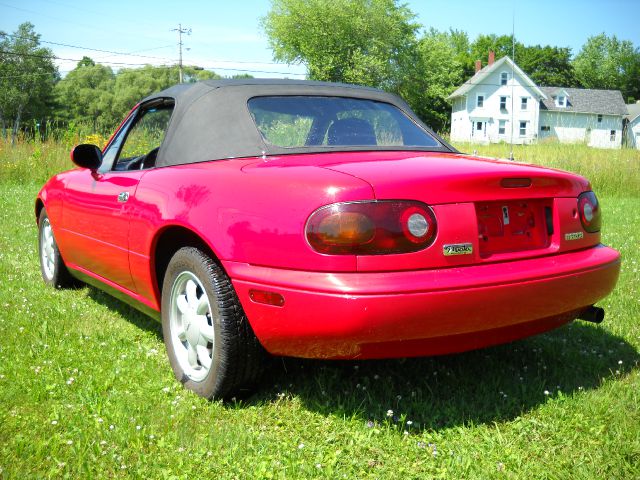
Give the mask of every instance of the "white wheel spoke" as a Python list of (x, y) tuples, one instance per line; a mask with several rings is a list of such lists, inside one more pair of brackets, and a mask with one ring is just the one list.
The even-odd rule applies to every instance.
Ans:
[(177, 299), (176, 304), (178, 308), (178, 309), (182, 315), (186, 315), (189, 311), (189, 306), (188, 301), (186, 295), (180, 295)]
[(187, 351), (188, 361), (191, 366), (191, 367), (196, 368), (199, 366), (197, 362), (198, 356), (197, 352), (195, 348), (195, 347), (188, 343), (187, 346)]
[(184, 324), (177, 321), (174, 327), (176, 336), (180, 339), (181, 342), (185, 342), (187, 338), (186, 336), (186, 332), (184, 328)]
[(197, 355), (201, 365), (205, 368), (208, 369), (211, 367), (212, 361), (209, 350), (204, 346), (199, 345), (196, 347)]
[(194, 309), (197, 308), (198, 303), (197, 292), (197, 285), (193, 280), (189, 279), (186, 284), (186, 299), (189, 305), (189, 307)]
[(206, 340), (213, 343), (214, 339), (214, 328), (213, 326), (208, 324), (207, 321), (206, 317), (203, 316), (203, 318), (200, 329), (201, 336)]
[(208, 311), (209, 313), (209, 302), (206, 293), (203, 293), (198, 302), (196, 313), (199, 315), (205, 315)]

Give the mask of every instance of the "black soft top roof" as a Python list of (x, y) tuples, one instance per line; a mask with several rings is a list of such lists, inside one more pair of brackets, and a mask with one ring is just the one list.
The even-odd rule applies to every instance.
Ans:
[(403, 149), (456, 151), (419, 120), (406, 103), (396, 96), (374, 88), (335, 83), (278, 79), (226, 79), (176, 85), (147, 97), (141, 102), (143, 106), (149, 103), (154, 104), (163, 99), (170, 99), (174, 104), (174, 110), (166, 136), (158, 154), (156, 166), (196, 163), (210, 160), (284, 154), (356, 150), (392, 150), (388, 147), (357, 147), (313, 146), (298, 148), (279, 147), (265, 142), (255, 124), (247, 105), (249, 99), (262, 96), (329, 96), (367, 99), (392, 104), (401, 110), (417, 124), (443, 143), (443, 148), (431, 148), (399, 147)]

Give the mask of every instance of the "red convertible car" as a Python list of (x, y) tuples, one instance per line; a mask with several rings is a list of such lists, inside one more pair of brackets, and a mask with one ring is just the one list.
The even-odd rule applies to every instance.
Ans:
[(78, 279), (108, 291), (161, 320), (169, 360), (178, 380), (203, 397), (229, 397), (256, 381), (267, 354), (328, 359), (363, 359), (446, 354), (507, 342), (543, 332), (579, 318), (599, 322), (605, 312), (593, 305), (613, 290), (620, 270), (620, 254), (600, 243), (601, 211), (588, 180), (568, 172), (461, 154), (425, 126), (401, 99), (378, 90), (347, 85), (285, 80), (224, 80), (178, 85), (144, 99), (129, 114), (103, 150), (88, 144), (76, 146), (71, 156), (78, 168), (55, 176), (42, 188), (35, 203), (42, 275), (47, 284), (64, 288)]

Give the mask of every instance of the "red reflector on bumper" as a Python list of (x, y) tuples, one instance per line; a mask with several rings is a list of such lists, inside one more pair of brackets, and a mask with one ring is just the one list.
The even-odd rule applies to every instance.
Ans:
[(258, 303), (276, 306), (281, 307), (284, 305), (285, 301), (283, 296), (278, 293), (252, 289), (249, 291), (249, 295), (252, 301)]

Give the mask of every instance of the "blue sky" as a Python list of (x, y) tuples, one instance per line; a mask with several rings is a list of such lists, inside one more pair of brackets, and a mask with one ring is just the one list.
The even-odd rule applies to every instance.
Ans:
[[(208, 1), (113, 0), (109, 1), (43, 0), (0, 0), (0, 30), (11, 33), (24, 21), (31, 21), (45, 43), (61, 60), (57, 61), (62, 74), (74, 68), (77, 59), (87, 55), (101, 62), (108, 62), (114, 68), (133, 67), (137, 64), (171, 64), (177, 61), (178, 54), (176, 29), (179, 23), (191, 30), (191, 34), (183, 37), (186, 50), (183, 55), (185, 64), (195, 64), (229, 75), (246, 71), (256, 76), (302, 78), (305, 70), (301, 65), (274, 65), (267, 41), (259, 26), (259, 18), (266, 14), (270, 5), (270, 0)], [(481, 33), (511, 34), (514, 14), (516, 38), (525, 44), (546, 44), (571, 48), (575, 54), (590, 36), (603, 32), (634, 43), (635, 47), (640, 47), (640, 0), (539, 0), (535, 1), (513, 0), (508, 1), (488, 0), (414, 0), (406, 3), (417, 15), (417, 21), (424, 26), (445, 30), (451, 28), (466, 31), (472, 39)], [(60, 45), (55, 43), (130, 54), (126, 55), (100, 52)]]

